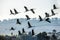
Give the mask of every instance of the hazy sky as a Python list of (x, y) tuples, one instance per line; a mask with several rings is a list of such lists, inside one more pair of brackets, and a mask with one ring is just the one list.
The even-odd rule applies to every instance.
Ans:
[[(53, 9), (53, 4), (56, 4), (57, 7), (60, 8), (60, 0), (0, 0), (0, 20), (3, 20), (3, 19), (12, 19), (12, 18), (25, 18), (25, 15), (29, 15), (29, 17), (31, 17), (31, 18), (38, 18), (38, 15), (40, 15), (43, 18), (45, 17), (45, 12), (48, 12), (51, 15), (51, 12), (50, 11), (51, 11), (51, 9)], [(28, 9), (34, 8), (35, 10), (34, 10), (35, 11), (35, 14), (32, 13), (31, 11), (24, 13), (25, 12), (24, 6), (27, 6), (28, 7)], [(14, 15), (10, 15), (10, 8), (14, 12), (14, 10), (13, 10), (15, 8), (18, 12), (22, 12), (14, 16)], [(54, 10), (55, 12), (59, 12), (58, 14), (52, 17), (60, 17), (60, 9), (57, 10)], [(5, 30), (2, 33), (4, 33), (5, 32)], [(3, 25), (5, 27), (5, 24)], [(11, 27), (11, 25), (9, 27)], [(7, 33), (8, 31), (6, 31)], [(8, 24), (8, 23), (7, 23)], [(24, 24), (25, 25), (25, 24)], [(7, 25), (8, 26), (8, 25)], [(13, 25), (12, 26), (13, 26)], [(0, 26), (1, 27), (1, 26)], [(3, 28), (3, 27), (2, 27)], [(46, 27), (45, 27), (46, 28)], [(51, 28), (50, 29), (51, 29)], [(58, 28), (57, 28), (58, 29)], [(45, 30), (45, 29), (44, 29)]]
[[(46, 15), (43, 13), (47, 12), (51, 14), (50, 11), (53, 7), (53, 4), (57, 4), (55, 5), (59, 6), (60, 2), (59, 0), (0, 0), (0, 20), (4, 19), (8, 19), (11, 18), (9, 19), (14, 18), (25, 18), (25, 16), (26, 14), (30, 16), (31, 18), (35, 18), (36, 17), (37, 19), (39, 14), (40, 16), (41, 14), (42, 18)], [(31, 8), (35, 8), (35, 10), (36, 14), (31, 13), (30, 11), (26, 13), (24, 13), (25, 9), (24, 10), (24, 6), (27, 6), (29, 10)], [(14, 16), (15, 15), (10, 15), (10, 9), (13, 10), (15, 8), (18, 12), (22, 12), (18, 14)], [(59, 15), (58, 17), (60, 17)], [(60, 10), (59, 9), (59, 11), (60, 11)]]

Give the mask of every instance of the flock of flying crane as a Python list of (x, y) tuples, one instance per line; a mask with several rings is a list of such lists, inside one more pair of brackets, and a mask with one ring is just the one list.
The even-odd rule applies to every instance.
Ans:
[[(46, 11), (45, 14), (46, 15), (45, 19), (46, 17), (45, 21), (49, 22), (50, 24), (51, 22), (49, 19), (49, 17), (54, 16), (56, 13), (55, 14), (53, 10), (58, 8), (56, 6), (54, 3), (53, 8), (54, 9), (51, 9), (52, 16), (51, 14), (50, 16)], [(34, 9), (30, 9), (30, 11), (25, 5), (24, 7), (26, 11), (25, 12), (31, 11), (34, 15), (35, 13)], [(11, 14), (9, 15), (15, 15), (19, 13), (20, 13), (22, 12), (18, 12), (15, 8), (14, 11), (16, 13), (11, 12), (13, 11), (11, 9), (10, 12)], [(27, 25), (28, 23), (28, 28), (34, 27), (30, 24), (29, 20), (28, 22)], [(16, 24), (20, 24), (22, 23), (18, 20), (20, 19), (17, 19)], [(30, 21), (30, 17), (27, 15), (25, 15), (28, 21), (29, 19)], [(39, 14), (39, 20), (42, 21), (44, 20), (44, 18), (43, 20)], [(10, 30), (15, 30), (12, 26)], [(24, 30), (24, 29), (23, 28), (23, 30)]]

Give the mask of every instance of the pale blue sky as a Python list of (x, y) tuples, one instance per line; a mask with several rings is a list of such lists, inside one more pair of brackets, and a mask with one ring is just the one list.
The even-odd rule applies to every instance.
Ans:
[[(59, 0), (0, 0), (0, 20), (2, 20), (2, 19), (9, 19), (9, 18), (11, 19), (11, 18), (25, 18), (26, 13), (27, 15), (29, 15), (31, 18), (38, 17), (38, 15), (41, 15), (43, 17), (46, 15), (44, 13), (47, 12), (51, 14), (50, 11), (54, 7), (51, 5), (56, 4), (58, 6), (60, 3), (59, 3), (60, 1)], [(24, 13), (25, 9), (24, 9), (24, 6), (27, 6), (30, 9), (30, 8), (35, 8), (35, 12), (37, 13), (33, 15), (31, 12)], [(19, 14), (15, 16), (12, 15), (10, 15), (10, 9), (12, 9), (12, 10), (15, 8), (17, 9), (17, 11), (22, 12)], [(58, 4), (58, 5), (57, 4)], [(60, 17), (60, 16), (59, 17)]]

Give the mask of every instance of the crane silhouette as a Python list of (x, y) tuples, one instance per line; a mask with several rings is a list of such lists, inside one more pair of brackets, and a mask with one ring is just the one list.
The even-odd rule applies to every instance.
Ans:
[(43, 20), (39, 14), (39, 17), (40, 21), (44, 21), (44, 20), (50, 23), (51, 23), (50, 19), (48, 17), (44, 19)]
[(16, 24), (21, 24), (21, 22), (19, 20), (18, 18)]
[(51, 23), (51, 22), (49, 18), (48, 18), (44, 20), (48, 22)]
[(27, 7), (25, 5), (24, 7), (26, 11), (25, 12), (29, 11)]
[(19, 13), (21, 12), (19, 12), (14, 8), (15, 15)]
[(46, 17), (49, 17), (49, 15), (46, 11), (45, 13)]
[(53, 8), (53, 9), (57, 9), (56, 5), (54, 3)]
[(52, 16), (55, 15), (55, 14), (52, 8), (51, 10)]
[(25, 15), (28, 21), (30, 19), (28, 15)]
[(35, 14), (35, 13), (34, 9), (30, 9), (33, 14)]
[(31, 11), (34, 15), (35, 14), (34, 9), (28, 9), (25, 5), (24, 7), (26, 11), (25, 12)]
[(10, 8), (10, 12), (11, 14), (9, 15), (13, 14), (14, 16), (14, 14)]
[(56, 15), (58, 13), (54, 13), (53, 9), (51, 9), (52, 16), (51, 14), (50, 16), (47, 12), (45, 13), (46, 17), (50, 17)]
[(44, 21), (43, 20), (39, 14), (39, 17), (40, 21)]
[(32, 26), (28, 20), (28, 28), (31, 28)]

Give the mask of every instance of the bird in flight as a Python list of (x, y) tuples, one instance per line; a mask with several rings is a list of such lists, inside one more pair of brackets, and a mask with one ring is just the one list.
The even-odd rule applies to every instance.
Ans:
[(50, 16), (46, 11), (45, 13), (46, 17), (49, 17)]
[(34, 9), (30, 9), (30, 10), (34, 15), (35, 13)]
[(31, 28), (32, 26), (28, 20), (28, 28)]
[(51, 9), (51, 11), (52, 15), (50, 15), (46, 13), (45, 12), (46, 16), (46, 17), (50, 17), (56, 15), (58, 13), (54, 13), (53, 9)]
[(40, 21), (44, 21), (44, 20), (50, 23), (51, 23), (50, 19), (48, 18), (42, 19), (40, 15), (39, 16)]
[(11, 12), (10, 16), (11, 14), (15, 15), (21, 12), (18, 12), (14, 7), (14, 12), (15, 12), (14, 14), (10, 8), (10, 14)]
[(24, 5), (25, 11), (26, 12), (30, 10), (25, 6)]
[(14, 8), (15, 15), (19, 13), (21, 12), (19, 12)]
[(54, 3), (53, 8), (53, 9), (57, 9), (56, 5)]
[(34, 14), (35, 14), (34, 9), (29, 9), (25, 6), (24, 5), (25, 11), (26, 12), (30, 11)]
[(18, 18), (16, 24), (21, 24), (21, 22), (19, 20)]
[(47, 18), (53, 16), (57, 14), (56, 12), (55, 14), (52, 8), (51, 11), (52, 15), (50, 15), (46, 12), (45, 14)]
[(30, 19), (28, 15), (25, 15), (28, 21)]
[(55, 14), (52, 8), (51, 10), (52, 16), (55, 15)]
[(49, 18), (48, 18), (44, 20), (48, 22), (51, 23), (51, 22)]
[(14, 16), (14, 14), (10, 8), (10, 12), (11, 14), (9, 15), (13, 14)]
[(39, 17), (40, 21), (44, 21), (43, 20), (39, 14)]

